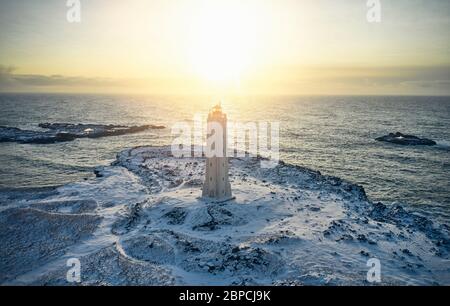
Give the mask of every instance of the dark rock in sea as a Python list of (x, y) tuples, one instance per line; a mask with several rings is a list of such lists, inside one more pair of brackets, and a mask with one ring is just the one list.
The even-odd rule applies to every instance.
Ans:
[(94, 173), (97, 178), (99, 178), (103, 177), (103, 175), (99, 169), (95, 169), (94, 172)]
[(58, 142), (72, 141), (77, 137), (74, 135), (62, 132), (38, 131), (26, 130), (22, 130), (18, 128), (0, 126), (0, 142), (10, 142), (25, 143), (46, 144)]
[(398, 132), (396, 133), (390, 133), (387, 135), (376, 138), (375, 140), (380, 141), (388, 142), (396, 144), (405, 145), (424, 145), (431, 146), (436, 145), (436, 142), (432, 140), (424, 138), (420, 138), (416, 136), (412, 135), (408, 135)]
[(132, 126), (112, 125), (88, 124), (52, 123), (40, 123), (39, 127), (47, 130), (39, 131), (27, 130), (11, 127), (0, 126), (0, 142), (13, 142), (29, 144), (47, 144), (71, 141), (78, 138), (97, 138), (111, 136), (117, 136), (134, 133), (141, 132), (148, 129), (163, 129), (166, 127), (155, 125)]

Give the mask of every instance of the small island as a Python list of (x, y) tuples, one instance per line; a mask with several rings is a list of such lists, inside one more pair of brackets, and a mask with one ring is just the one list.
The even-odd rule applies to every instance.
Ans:
[(402, 145), (420, 145), (433, 146), (437, 144), (436, 142), (430, 139), (424, 138), (420, 138), (416, 136), (412, 135), (403, 134), (399, 132), (395, 132), (397, 133), (390, 133), (387, 135), (376, 138), (377, 139), (374, 140), (387, 142)]

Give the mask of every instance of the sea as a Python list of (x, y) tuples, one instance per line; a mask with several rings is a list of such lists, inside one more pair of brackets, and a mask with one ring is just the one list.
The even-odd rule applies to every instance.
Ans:
[[(146, 145), (154, 146), (169, 145), (173, 142), (172, 126), (180, 122), (193, 123), (195, 115), (205, 116), (211, 107), (220, 102), (230, 121), (237, 122), (280, 122), (280, 158), (287, 163), (303, 166), (362, 185), (370, 199), (388, 204), (399, 204), (420, 209), (424, 214), (432, 214), (449, 222), (450, 208), (450, 97), (412, 96), (232, 96), (218, 99), (208, 96), (102, 95), (96, 94), (0, 94), (0, 126), (14, 127), (31, 130), (40, 130), (37, 124), (46, 122), (136, 125), (152, 124), (167, 126), (162, 130), (149, 130), (135, 134), (91, 139), (77, 139), (73, 141), (53, 144), (34, 144), (0, 143), (0, 190), (57, 186), (93, 178), (93, 169), (98, 166), (110, 164), (121, 150), (132, 147)], [(396, 131), (436, 140), (437, 146), (405, 146), (375, 141), (377, 137)]]

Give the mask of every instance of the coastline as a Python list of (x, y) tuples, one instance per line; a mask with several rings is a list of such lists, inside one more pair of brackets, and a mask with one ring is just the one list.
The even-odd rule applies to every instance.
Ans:
[[(176, 159), (171, 156), (169, 147), (138, 147), (120, 152), (111, 166), (96, 168), (96, 179), (66, 185), (44, 192), (29, 192), (30, 197), (8, 198), (3, 191), (0, 195), (13, 203), (0, 209), (1, 229), (0, 240), (4, 247), (1, 257), (6, 259), (0, 268), (1, 284), (30, 284), (67, 285), (65, 259), (72, 257), (80, 258), (83, 268), (82, 280), (87, 284), (98, 285), (146, 284), (151, 285), (229, 285), (234, 284), (257, 285), (370, 285), (366, 280), (367, 267), (366, 263), (369, 258), (379, 258), (382, 264), (384, 284), (415, 285), (450, 284), (449, 253), (449, 227), (413, 213), (399, 205), (387, 206), (381, 203), (372, 203), (367, 197), (363, 188), (336, 177), (322, 175), (320, 172), (282, 162), (276, 169), (259, 169), (257, 158), (231, 159), (231, 178), (236, 200), (221, 204), (208, 204), (198, 199), (203, 178), (203, 158)], [(66, 224), (73, 225), (71, 237), (57, 235), (42, 241), (35, 237), (48, 231), (50, 224), (41, 220), (53, 220), (57, 231), (64, 229)], [(35, 254), (40, 254), (41, 261), (32, 264)], [(20, 226), (15, 223), (18, 219), (25, 223)]]

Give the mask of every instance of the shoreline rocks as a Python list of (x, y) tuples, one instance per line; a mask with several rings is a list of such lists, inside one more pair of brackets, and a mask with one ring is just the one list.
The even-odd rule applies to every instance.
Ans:
[(28, 130), (24, 130), (14, 127), (10, 127), (0, 126), (0, 142), (15, 142), (23, 144), (48, 144), (72, 141), (78, 138), (98, 138), (112, 136), (118, 136), (141, 132), (150, 129), (164, 129), (164, 126), (152, 125), (133, 126), (113, 125), (89, 124), (52, 123), (40, 123), (39, 127), (47, 130), (40, 131)]

